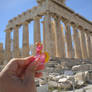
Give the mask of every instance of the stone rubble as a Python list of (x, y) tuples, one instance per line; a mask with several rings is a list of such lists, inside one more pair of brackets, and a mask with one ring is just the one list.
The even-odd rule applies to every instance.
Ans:
[[(53, 70), (54, 71), (50, 73), (50, 70), (48, 74), (45, 78), (43, 78), (39, 79), (39, 85), (43, 86), (47, 84), (48, 86), (48, 90), (51, 90), (48, 92), (61, 92), (58, 90), (73, 90), (73, 86), (75, 89), (78, 88), (76, 89), (84, 87), (90, 83), (92, 83), (92, 67), (91, 69), (92, 65), (90, 64), (85, 64), (83, 65), (78, 65), (72, 66), (71, 71), (75, 74), (72, 75), (68, 75), (60, 73), (62, 72), (57, 72)], [(53, 65), (52, 67), (51, 65), (47, 68), (54, 67), (56, 66)], [(83, 67), (84, 69), (85, 70), (82, 69)], [(79, 67), (81, 68), (78, 68)]]

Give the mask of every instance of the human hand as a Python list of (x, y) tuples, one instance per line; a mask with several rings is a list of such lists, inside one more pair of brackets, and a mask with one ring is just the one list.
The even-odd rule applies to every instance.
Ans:
[[(29, 58), (18, 58), (10, 60), (10, 61), (0, 73), (0, 92), (36, 92), (36, 88), (34, 79), (35, 77), (39, 77), (43, 74), (40, 72), (38, 73), (39, 70), (43, 70), (44, 69), (44, 65), (42, 65), (37, 62), (32, 62), (31, 61), (32, 57), (27, 57)], [(26, 68), (23, 68), (30, 62), (31, 62)]]

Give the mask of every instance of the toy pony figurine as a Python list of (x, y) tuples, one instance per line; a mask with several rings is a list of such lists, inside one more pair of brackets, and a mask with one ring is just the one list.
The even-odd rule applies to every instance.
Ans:
[(42, 52), (43, 46), (41, 43), (37, 43), (36, 46), (37, 46), (36, 49), (36, 54), (35, 58), (38, 58), (40, 63), (44, 63), (43, 64), (48, 62), (49, 58), (49, 56), (47, 52)]
[(48, 62), (49, 58), (49, 56), (47, 52), (42, 52), (43, 46), (40, 42), (38, 43), (36, 43), (36, 55), (31, 57), (30, 61), (31, 63), (35, 61), (36, 62), (41, 63), (39, 64), (44, 64)]
[[(30, 65), (29, 64), (33, 63), (41, 65), (38, 67), (41, 68), (44, 67), (45, 63), (47, 63), (49, 59), (49, 56), (47, 52), (42, 52), (43, 46), (40, 42), (38, 43), (36, 43), (36, 55), (35, 56), (31, 56), (29, 60), (29, 62), (25, 62), (23, 70), (22, 70), (20, 75), (17, 76), (21, 77), (23, 72), (25, 72), (26, 68)], [(43, 68), (43, 69), (44, 69), (45, 68)]]

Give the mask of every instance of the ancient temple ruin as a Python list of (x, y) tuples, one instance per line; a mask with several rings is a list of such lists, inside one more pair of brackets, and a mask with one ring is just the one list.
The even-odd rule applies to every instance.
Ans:
[[(43, 39), (44, 51), (47, 51), (50, 55), (52, 57), (68, 58), (81, 59), (86, 59), (91, 60), (92, 58), (92, 22), (89, 21), (83, 17), (76, 13), (70, 9), (65, 5), (65, 0), (37, 0), (38, 4), (38, 6), (34, 7), (31, 9), (17, 16), (9, 21), (8, 20), (8, 25), (7, 25), (5, 30), (6, 34), (5, 46), (5, 50), (3, 52), (3, 44), (0, 44), (0, 59), (5, 61), (6, 64), (11, 58), (22, 57), (30, 56), (29, 55), (30, 48), (29, 45), (29, 35), (28, 24), (34, 21), (34, 44), (37, 42), (41, 42), (40, 26), (41, 22), (43, 26)], [(23, 37), (22, 52), (20, 52), (19, 45), (19, 29), (22, 25), (23, 27)], [(14, 30), (13, 48), (13, 52), (11, 52), (11, 38), (10, 33), (11, 35), (12, 30)], [(71, 35), (71, 30), (73, 31), (73, 35)], [(43, 21), (39, 21), (42, 19), (43, 17)], [(32, 53), (34, 54), (34, 48)]]

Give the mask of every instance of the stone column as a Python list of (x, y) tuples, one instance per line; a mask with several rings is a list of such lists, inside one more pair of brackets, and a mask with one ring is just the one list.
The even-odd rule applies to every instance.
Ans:
[(86, 44), (85, 31), (84, 32), (83, 28), (79, 28), (80, 32), (79, 30), (80, 38), (80, 44), (81, 42), (80, 46), (81, 44), (82, 57), (83, 59), (87, 59), (87, 49)]
[(26, 20), (23, 24), (23, 42), (22, 53), (22, 57), (26, 57), (29, 56), (29, 36), (28, 23)]
[[(91, 52), (92, 50), (92, 33), (90, 33), (90, 37), (91, 43)], [(92, 51), (91, 54), (92, 55)], [(91, 57), (92, 60), (92, 56)]]
[(54, 44), (52, 40), (52, 34), (51, 21), (51, 17), (49, 13), (47, 11), (47, 13), (44, 17), (45, 31), (45, 41), (46, 45), (45, 43), (46, 49), (46, 50), (52, 58), (53, 56), (53, 52), (54, 48), (53, 50), (54, 46), (53, 48)]
[(40, 28), (40, 18), (38, 17), (37, 16), (34, 20), (34, 44), (37, 42), (41, 42), (41, 41)]
[(3, 43), (0, 43), (0, 65), (3, 65), (4, 61), (4, 57), (5, 59), (4, 54)]
[(34, 44), (31, 44), (30, 48), (32, 56), (33, 55), (35, 55), (35, 48)]
[(55, 20), (56, 28), (56, 34), (55, 32), (56, 36), (56, 49), (57, 57), (61, 57), (64, 58), (65, 56), (65, 47), (63, 35), (63, 30), (62, 32), (61, 27), (60, 18), (56, 18)]
[(36, 51), (35, 53), (36, 50), (36, 46), (35, 48), (36, 45), (35, 44), (39, 42), (41, 42), (40, 27), (40, 18), (38, 17), (37, 16), (34, 20), (34, 54), (32, 55), (35, 55)]
[(76, 25), (75, 24), (71, 27), (73, 27), (73, 35), (74, 47), (75, 54), (75, 58), (77, 58), (81, 59), (82, 57), (81, 48), (80, 44), (79, 33)]
[(73, 58), (74, 57), (73, 53), (72, 40), (70, 27), (69, 21), (65, 20), (64, 19), (65, 29), (65, 37), (67, 49), (67, 57), (69, 58)]
[(43, 27), (43, 51), (46, 51), (46, 44), (45, 40), (46, 42), (45, 37), (46, 39), (45, 34), (46, 30), (45, 29), (45, 25), (44, 21), (42, 21)]
[(11, 59), (11, 31), (13, 30), (9, 29), (7, 31), (6, 29), (6, 34), (5, 47), (5, 55), (6, 59), (5, 64)]
[(19, 42), (19, 28), (20, 27), (16, 26), (14, 28), (14, 33), (13, 46), (13, 56), (14, 58), (18, 58), (20, 55)]
[(53, 47), (53, 56), (56, 57), (56, 38), (55, 33), (56, 29), (54, 28), (56, 28), (54, 19), (52, 22), (51, 20), (51, 25), (52, 35)]
[(65, 40), (64, 31), (63, 24), (61, 24), (61, 31), (62, 37), (62, 41), (63, 53), (64, 57), (66, 57), (65, 46)]
[(91, 59), (92, 57), (92, 52), (91, 45), (90, 32), (89, 33), (87, 29), (86, 32), (86, 43), (87, 49), (88, 59)]

